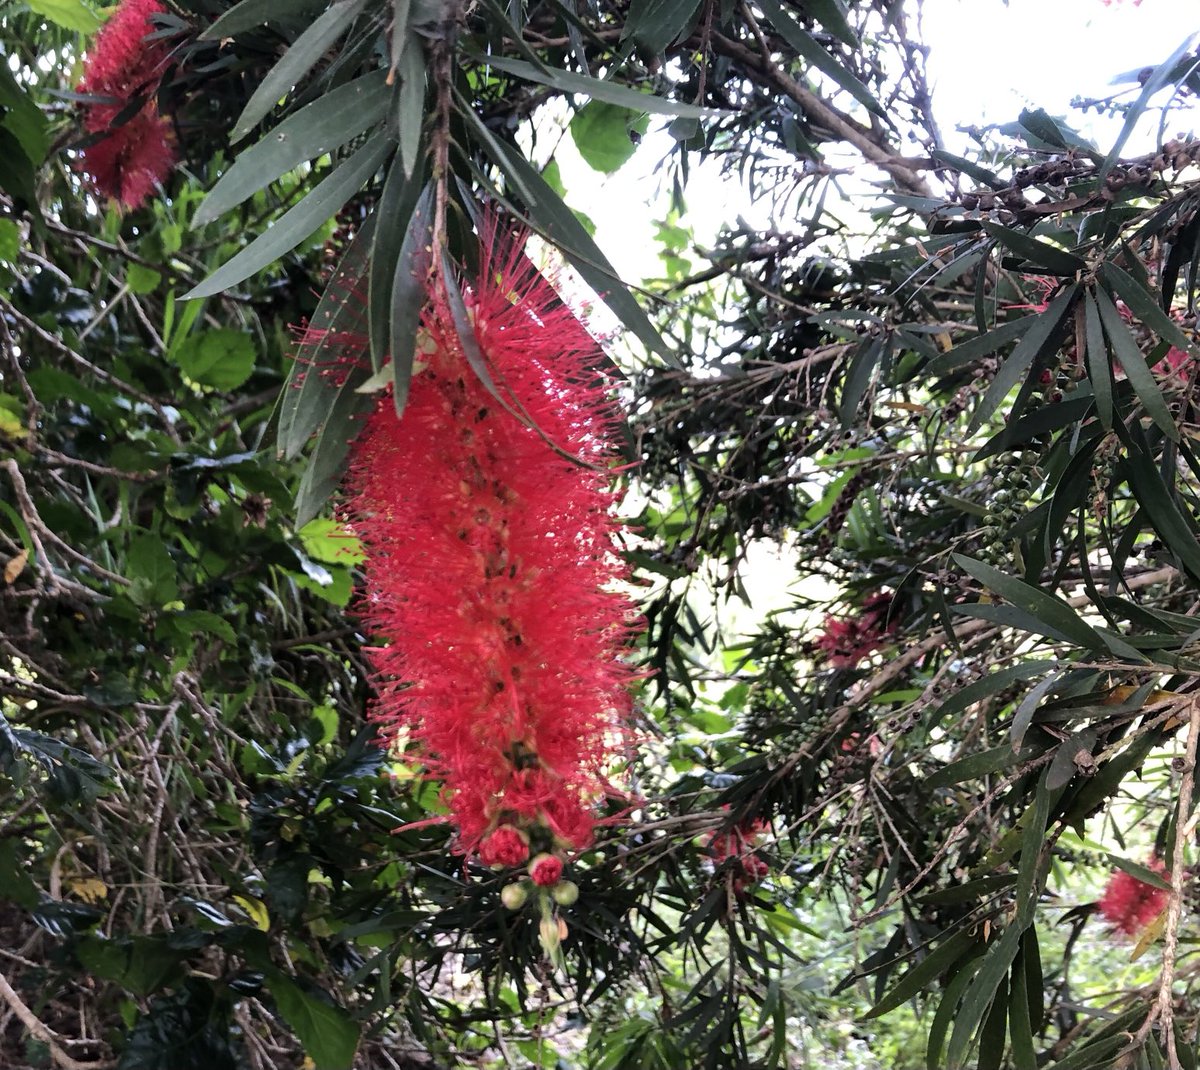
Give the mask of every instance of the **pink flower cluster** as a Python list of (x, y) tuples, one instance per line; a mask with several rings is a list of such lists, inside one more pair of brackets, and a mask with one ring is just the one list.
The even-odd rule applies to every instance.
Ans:
[[(1100, 914), (1119, 931), (1131, 935), (1139, 932), (1158, 917), (1165, 905), (1168, 894), (1165, 890), (1142, 881), (1122, 870), (1117, 870), (1112, 874), (1098, 904)], [(1147, 866), (1158, 875), (1166, 872), (1166, 867), (1160, 859), (1153, 858)]]
[(145, 40), (155, 29), (150, 17), (167, 11), (158, 0), (122, 0), (115, 13), (98, 33), (88, 54), (78, 91), (103, 98), (87, 105), (83, 120), (84, 130), (98, 138), (82, 150), (81, 167), (90, 177), (97, 192), (117, 200), (126, 208), (138, 207), (153, 191), (154, 187), (168, 175), (176, 160), (171, 124), (159, 114), (155, 97), (170, 55), (163, 42)]
[(857, 617), (847, 618), (827, 617), (824, 623), (824, 631), (817, 639), (815, 645), (829, 664), (836, 668), (854, 667), (865, 658), (886, 644), (898, 628), (899, 622), (892, 610), (893, 600), (891, 595), (879, 592), (866, 599)]

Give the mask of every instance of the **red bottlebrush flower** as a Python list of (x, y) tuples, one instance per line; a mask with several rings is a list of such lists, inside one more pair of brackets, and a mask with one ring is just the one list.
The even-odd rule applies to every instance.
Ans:
[[(176, 160), (170, 123), (159, 115), (154, 96), (168, 60), (168, 48), (160, 41), (145, 41), (154, 28), (150, 17), (166, 10), (158, 0), (123, 0), (113, 17), (100, 29), (87, 58), (78, 91), (110, 99), (88, 105), (82, 122), (87, 133), (102, 136), (82, 150), (81, 168), (90, 176), (98, 192), (115, 199), (127, 208), (137, 207), (169, 173)], [(117, 126), (118, 120), (142, 95), (147, 98), (138, 110)]]
[(748, 887), (762, 880), (770, 872), (768, 864), (755, 854), (755, 849), (768, 827), (764, 821), (756, 820), (740, 823), (726, 830), (715, 832), (708, 838), (707, 849), (718, 866), (732, 860), (734, 892), (742, 896)]
[(515, 866), (525, 862), (529, 854), (528, 837), (517, 829), (509, 825), (501, 825), (481, 843), (479, 853), (482, 862), (490, 866), (495, 865), (507, 867)]
[(543, 887), (550, 887), (557, 884), (562, 877), (563, 869), (563, 864), (561, 859), (554, 855), (546, 853), (538, 856), (531, 861), (529, 868), (530, 878), (534, 884)]
[(435, 294), (423, 318), (424, 336), (403, 419), (397, 420), (391, 398), (383, 397), (353, 447), (346, 510), (367, 554), (362, 616), (382, 644), (370, 652), (381, 696), (375, 714), (387, 733), (408, 727), (430, 775), (439, 778), (464, 851), (472, 853), (498, 824), (510, 824), (528, 833), (536, 847), (581, 848), (590, 840), (605, 767), (629, 709), (631, 672), (621, 661), (632, 628), (629, 602), (615, 587), (627, 572), (615, 549), (614, 495), (608, 470), (614, 417), (597, 345), (523, 254), (521, 242), (501, 243), (493, 233), (484, 235), (478, 291), (468, 296), (476, 343), (512, 413), (491, 394), (464, 358), (445, 295)]
[(891, 595), (879, 592), (866, 599), (858, 618), (840, 619), (831, 616), (825, 620), (823, 634), (818, 637), (815, 644), (832, 666), (839, 668), (853, 667), (885, 644), (898, 627), (899, 620), (892, 612), (893, 604)]
[[(1101, 915), (1114, 925), (1117, 930), (1131, 935), (1139, 932), (1159, 915), (1164, 907), (1168, 896), (1167, 891), (1144, 882), (1122, 870), (1116, 870), (1111, 876), (1098, 904)], [(1156, 858), (1148, 863), (1149, 868), (1157, 873), (1166, 873), (1166, 868), (1162, 861)]]

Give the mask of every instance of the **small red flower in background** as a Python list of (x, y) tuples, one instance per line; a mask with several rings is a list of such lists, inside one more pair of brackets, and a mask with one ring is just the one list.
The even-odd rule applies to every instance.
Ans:
[(519, 865), (526, 861), (529, 854), (528, 837), (518, 830), (509, 825), (501, 825), (481, 843), (479, 853), (481, 860), (484, 864), (508, 867)]
[[(1157, 918), (1165, 906), (1168, 895), (1167, 891), (1144, 882), (1121, 869), (1112, 874), (1098, 903), (1099, 913), (1118, 930), (1127, 934), (1136, 934)], [(1166, 873), (1166, 868), (1162, 861), (1156, 858), (1148, 862), (1148, 868), (1159, 874)]]
[(769, 865), (756, 855), (755, 850), (768, 828), (766, 822), (755, 820), (740, 823), (727, 830), (714, 832), (709, 838), (706, 846), (715, 863), (719, 866), (732, 860), (734, 893), (740, 896), (752, 885), (766, 877), (770, 871)]
[(538, 856), (531, 863), (529, 868), (530, 878), (534, 884), (543, 887), (550, 887), (556, 885), (563, 875), (563, 864), (561, 859), (554, 855), (546, 853)]
[[(150, 17), (167, 11), (158, 0), (123, 0), (113, 16), (99, 31), (88, 54), (78, 91), (112, 100), (87, 104), (82, 125), (89, 134), (104, 135), (82, 150), (81, 169), (89, 174), (98, 193), (116, 199), (126, 208), (137, 207), (169, 173), (176, 160), (170, 123), (159, 115), (154, 97), (170, 54), (164, 42), (144, 40), (155, 29)], [(113, 125), (142, 97), (146, 98), (138, 110), (119, 125)]]
[(354, 446), (345, 502), (347, 514), (367, 553), (361, 617), (382, 644), (369, 651), (380, 695), (375, 714), (388, 735), (407, 727), (429, 775), (441, 779), (462, 852), (488, 851), (503, 825), (522, 831), (536, 852), (584, 848), (592, 836), (595, 802), (605, 791), (604, 773), (629, 711), (632, 673), (621, 661), (633, 627), (629, 599), (616, 589), (628, 572), (616, 551), (610, 470), (614, 416), (599, 350), (593, 339), (524, 255), (522, 242), (500, 240), (494, 225), (484, 234), (478, 290), (468, 296), (476, 342), (507, 408), (481, 382), (462, 353), (445, 293), (435, 292), (423, 320), (424, 335), (404, 417), (397, 421), (391, 396), (382, 397)]
[(826, 617), (823, 634), (818, 637), (815, 644), (830, 664), (837, 668), (853, 667), (869, 655), (885, 645), (898, 628), (899, 620), (892, 612), (892, 595), (880, 592), (868, 597), (858, 616), (853, 618)]

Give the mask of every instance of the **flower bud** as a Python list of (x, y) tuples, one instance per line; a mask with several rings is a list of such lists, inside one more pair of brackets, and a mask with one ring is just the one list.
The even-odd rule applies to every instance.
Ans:
[(515, 882), (507, 885), (501, 890), (500, 897), (503, 904), (508, 910), (520, 910), (527, 900), (527, 890), (523, 883)]
[(563, 863), (557, 856), (547, 853), (543, 853), (536, 856), (530, 863), (528, 869), (532, 881), (540, 887), (550, 887), (558, 883), (562, 875), (563, 869)]
[(570, 906), (576, 903), (579, 897), (579, 888), (574, 882), (567, 880), (561, 880), (550, 889), (551, 896), (555, 903), (561, 906)]
[(553, 955), (557, 950), (561, 942), (559, 919), (548, 915), (542, 918), (539, 927), (539, 937), (541, 945), (548, 955)]

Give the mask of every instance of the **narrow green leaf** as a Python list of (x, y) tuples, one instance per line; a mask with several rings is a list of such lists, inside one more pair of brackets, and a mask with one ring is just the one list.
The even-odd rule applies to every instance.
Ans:
[(1009, 986), (1007, 976), (1002, 977), (985, 1018), (980, 1033), (977, 1070), (1000, 1070), (1003, 1058), (1008, 1019)]
[(1097, 733), (1091, 728), (1085, 728), (1068, 736), (1057, 748), (1046, 775), (1046, 785), (1049, 790), (1055, 791), (1066, 786), (1079, 771), (1078, 759), (1081, 754), (1091, 755), (1095, 747)]
[(1116, 357), (1124, 370), (1131, 386), (1148, 414), (1170, 439), (1178, 441), (1179, 432), (1167, 406), (1153, 374), (1148, 367), (1135, 339), (1106, 292), (1097, 286), (1094, 296), (1104, 328)]
[(1155, 531), (1167, 544), (1194, 577), (1200, 578), (1200, 547), (1192, 528), (1175, 503), (1157, 467), (1144, 451), (1146, 444), (1134, 442), (1122, 464), (1128, 485), (1146, 513)]
[(1028, 744), (1016, 752), (1009, 743), (969, 754), (940, 768), (924, 780), (924, 787), (932, 790), (983, 777), (1037, 757), (1047, 750), (1045, 745)]
[(758, 0), (758, 5), (779, 34), (801, 57), (821, 71), (875, 115), (886, 118), (886, 112), (870, 91), (854, 74), (847, 70), (822, 48), (803, 27), (774, 0)]
[(1037, 879), (1050, 809), (1052, 789), (1049, 784), (1049, 769), (1039, 780), (1032, 807), (1025, 812), (1022, 819), (1026, 822), (1023, 832), (1015, 895), (1017, 910), (1016, 919), (1011, 928), (1021, 932), (1032, 923), (1036, 904), (1040, 891)]
[(1162, 308), (1151, 293), (1127, 272), (1113, 263), (1105, 262), (1100, 269), (1100, 276), (1125, 302), (1134, 315), (1161, 338), (1180, 349), (1200, 357), (1200, 349), (1171, 317)]
[(407, 401), (412, 373), (418, 327), (427, 292), (427, 283), (431, 259), (431, 242), (433, 190), (428, 186), (419, 199), (411, 215), (398, 258), (390, 296), (390, 343), (394, 406), (398, 418), (403, 412)]
[(924, 992), (955, 963), (972, 957), (972, 952), (977, 953), (980, 946), (976, 938), (964, 929), (960, 929), (942, 942), (902, 976), (883, 998), (864, 1015), (864, 1019), (876, 1018), (897, 1008), (910, 999)]
[(1011, 746), (1014, 751), (1019, 750), (1038, 706), (1049, 691), (1061, 679), (1061, 672), (1055, 671), (1050, 674), (1027, 693), (1014, 714), (1009, 734)]
[(1064, 275), (1072, 275), (1086, 269), (1087, 265), (1084, 260), (1074, 254), (1017, 231), (989, 221), (982, 221), (981, 226), (1002, 244), (1022, 257), (1037, 265)]
[(422, 188), (423, 176), (418, 174), (407, 175), (399, 159), (394, 158), (388, 173), (380, 199), (368, 279), (368, 322), (372, 368), (377, 372), (383, 367), (390, 353), (391, 294), (401, 247), (408, 232), (411, 217)]
[(1027, 315), (1000, 324), (961, 343), (930, 363), (929, 370), (933, 375), (943, 375), (971, 361), (990, 354), (1023, 336), (1037, 320), (1036, 316)]
[(233, 164), (217, 182), (194, 215), (192, 224), (195, 228), (209, 223), (302, 163), (332, 151), (382, 121), (386, 113), (389, 95), (384, 84), (386, 72), (374, 71), (325, 94), (288, 117), (254, 145), (242, 151)]
[(492, 67), (528, 81), (550, 86), (562, 92), (583, 95), (637, 111), (668, 115), (698, 118), (719, 118), (729, 113), (665, 99), (618, 83), (594, 78), (556, 69), (538, 68), (522, 60), (492, 55), (479, 55), (475, 57), (479, 64)]
[(1085, 326), (1087, 370), (1092, 387), (1099, 420), (1106, 431), (1111, 431), (1113, 426), (1113, 387), (1110, 357), (1102, 331), (1099, 310), (1089, 290), (1085, 295)]
[(1031, 1019), (1028, 986), (1028, 971), (1026, 967), (1026, 956), (1024, 949), (1014, 965), (1010, 981), (1011, 996), (1008, 1007), (1010, 1047), (1014, 1070), (1038, 1070), (1038, 1065)]
[(185, 295), (184, 300), (212, 296), (244, 280), (278, 259), (308, 237), (343, 207), (346, 203), (378, 169), (394, 146), (389, 139), (378, 137), (370, 140), (339, 165), (306, 196), (265, 232)]
[(1154, 68), (1143, 84), (1137, 100), (1127, 107), (1121, 131), (1105, 159), (1096, 177), (1102, 183), (1118, 159), (1123, 148), (1146, 109), (1152, 97), (1170, 81), (1175, 74), (1178, 62), (1189, 53), (1196, 38), (1196, 33), (1190, 33), (1166, 61)]
[(423, 52), (419, 36), (412, 34), (401, 54), (398, 70), (399, 80), (399, 93), (397, 103), (397, 134), (400, 158), (406, 174), (411, 176), (416, 168), (420, 153), (421, 132), (424, 116), (426, 89), (426, 76)]
[(946, 1063), (948, 1070), (958, 1070), (963, 1066), (972, 1038), (1006, 977), (1019, 948), (1020, 928), (1014, 924), (1004, 931), (1003, 936), (992, 945), (984, 955), (981, 965), (964, 994), (954, 1021), (947, 1050)]
[(1105, 647), (1103, 639), (1068, 606), (1055, 597), (1016, 578), (1009, 576), (982, 562), (959, 554), (952, 554), (955, 563), (974, 578), (1010, 602), (1087, 649), (1100, 649)]
[(940, 705), (930, 720), (929, 728), (935, 727), (947, 718), (962, 712), (978, 702), (1003, 690), (1016, 681), (1040, 676), (1056, 668), (1057, 662), (1041, 660), (1024, 662), (1000, 669), (962, 688)]
[(669, 348), (634, 297), (620, 280), (611, 264), (570, 209), (520, 153), (510, 146), (504, 145), (501, 150), (508, 165), (505, 169), (506, 174), (517, 176), (523, 185), (531, 189), (536, 199), (536, 204), (526, 204), (531, 216), (541, 233), (561, 250), (567, 259), (621, 321), (650, 351), (657, 353), (673, 365), (677, 364)]
[(320, 375), (322, 369), (335, 366), (335, 360), (346, 350), (348, 341), (357, 337), (359, 345), (367, 329), (360, 288), (366, 277), (377, 217), (374, 213), (354, 237), (326, 286), (309, 323), (309, 341), (298, 346), (284, 387), (280, 395), (277, 446), (280, 459), (290, 460), (299, 455), (311, 437), (340, 405), (358, 407), (368, 403), (354, 396), (355, 389), (366, 377), (366, 369), (350, 369), (353, 373), (341, 384), (336, 377)]
[(994, 189), (1006, 189), (1009, 183), (1001, 179), (992, 171), (980, 165), (976, 162), (940, 149), (935, 149), (931, 154), (935, 160), (948, 164), (955, 169)]
[(223, 13), (199, 34), (201, 40), (217, 41), (238, 35), (252, 29), (273, 23), (292, 22), (303, 18), (307, 12), (323, 5), (324, 0), (242, 0)]
[(409, 24), (412, 0), (392, 0), (392, 21), (389, 29), (391, 66), (394, 71), (399, 67), (402, 55), (410, 43)]
[(838, 410), (839, 418), (843, 428), (851, 427), (856, 417), (859, 405), (875, 371), (883, 345), (883, 339), (878, 337), (868, 337), (858, 344), (846, 373), (842, 395)]
[(1079, 288), (1076, 283), (1064, 289), (1050, 304), (1045, 311), (1032, 316), (1033, 323), (996, 374), (985, 395), (976, 409), (969, 424), (968, 432), (973, 433), (993, 413), (1008, 394), (1024, 376), (1033, 362), (1038, 358), (1055, 342), (1059, 327)]
[(979, 966), (973, 961), (959, 969), (946, 987), (937, 1011), (929, 1028), (926, 1052), (926, 1062), (927, 1070), (943, 1070), (942, 1054), (946, 1037), (962, 999), (963, 991), (971, 981)]
[(230, 136), (232, 142), (237, 142), (259, 123), (294, 86), (300, 83), (337, 39), (344, 33), (365, 5), (367, 0), (337, 0), (315, 20), (295, 41), (263, 79), (251, 97), (235, 124)]
[(1111, 853), (1106, 853), (1106, 857), (1112, 865), (1134, 877), (1141, 882), (1164, 891), (1171, 891), (1172, 885), (1158, 873), (1141, 864)]

